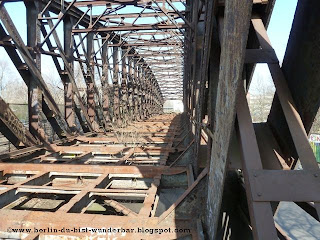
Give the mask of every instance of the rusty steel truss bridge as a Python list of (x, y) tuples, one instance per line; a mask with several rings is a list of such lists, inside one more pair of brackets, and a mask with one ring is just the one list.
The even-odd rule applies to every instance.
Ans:
[[(318, 222), (320, 214), (320, 170), (308, 140), (308, 135), (320, 105), (320, 4), (318, 0), (298, 1), (284, 60), (280, 63), (266, 32), (276, 0), (34, 0), (2, 0), (0, 4), (0, 46), (14, 66), (26, 85), (28, 94), (28, 126), (22, 123), (5, 99), (0, 98), (0, 131), (17, 149), (0, 155), (0, 239), (254, 239), (258, 240), (290, 239), (289, 233), (274, 220), (281, 202), (292, 202)], [(253, 123), (248, 105), (247, 94), (255, 68), (258, 63), (267, 64), (276, 90), (267, 122)], [(43, 75), (45, 58), (51, 58), (54, 66), (51, 72), (62, 80), (64, 93), (64, 109), (60, 109)], [(183, 102), (184, 110), (181, 114), (163, 112), (165, 101)], [(44, 121), (50, 124), (52, 137), (43, 126)], [(17, 12), (8, 9), (15, 4)], [(80, 72), (80, 78), (75, 74), (77, 68)], [(20, 11), (25, 11), (25, 15), (19, 16)]]

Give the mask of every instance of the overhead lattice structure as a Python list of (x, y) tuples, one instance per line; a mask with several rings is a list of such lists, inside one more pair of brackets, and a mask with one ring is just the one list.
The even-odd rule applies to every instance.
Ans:
[[(266, 30), (276, 0), (100, 0), (90, 1), (36, 0), (6, 0), (0, 2), (0, 45), (6, 61), (11, 61), (28, 89), (28, 126), (24, 125), (3, 95), (0, 99), (0, 132), (16, 149), (0, 155), (0, 238), (17, 239), (64, 239), (70, 237), (105, 239), (111, 238), (140, 239), (290, 239), (292, 231), (283, 228), (276, 217), (281, 209), (281, 202), (289, 202), (304, 215), (318, 224), (320, 211), (319, 167), (308, 140), (308, 135), (319, 110), (320, 100), (319, 58), (320, 4), (318, 0), (298, 1), (285, 56), (281, 67)], [(253, 123), (248, 105), (248, 92), (255, 67), (259, 63), (267, 64), (276, 90), (267, 122)], [(51, 73), (61, 81), (64, 93), (63, 110), (59, 105), (43, 76), (46, 67), (42, 63), (52, 58)], [(168, 100), (183, 101), (184, 114), (164, 114), (163, 104)], [(26, 18), (22, 21), (19, 11), (25, 11)]]
[(78, 1), (73, 4), (85, 13), (90, 15), (91, 22), (88, 27), (82, 26), (78, 23), (75, 24), (72, 31), (76, 46), (80, 46), (82, 39), (93, 33), (93, 48), (96, 48), (94, 57), (98, 63), (102, 63), (101, 55), (98, 50), (104, 45), (107, 45), (108, 60), (111, 79), (114, 79), (113, 73), (114, 59), (112, 57), (117, 51), (121, 50), (121, 56), (118, 60), (122, 70), (122, 77), (127, 75), (127, 71), (123, 66), (125, 65), (130, 67), (133, 63), (144, 66), (152, 71), (152, 75), (158, 83), (164, 99), (182, 99), (183, 48), (185, 36), (185, 28), (189, 23), (184, 16), (185, 3), (180, 1), (121, 1), (117, 2), (109, 1)]
[[(182, 99), (183, 57), (183, 50), (186, 22), (190, 24), (184, 16), (185, 3), (181, 2), (145, 1), (31, 1), (25, 1), (28, 22), (27, 47), (3, 4), (1, 13), (3, 24), (2, 34), (6, 51), (13, 60), (21, 76), (29, 86), (30, 95), (35, 96), (29, 103), (30, 121), (30, 131), (39, 135), (39, 113), (43, 112), (60, 138), (78, 131), (106, 130), (109, 123), (124, 124), (127, 120), (143, 119), (161, 111), (163, 102), (168, 99)], [(62, 81), (65, 86), (65, 120), (56, 105), (41, 74), (41, 55), (47, 55), (51, 56)], [(76, 66), (80, 66), (84, 80), (87, 86), (85, 93), (79, 90), (74, 74)], [(37, 92), (42, 92), (44, 100), (37, 98)], [(76, 129), (75, 122), (79, 122), (82, 129)], [(32, 76), (32, 81), (28, 82), (26, 74)], [(22, 69), (25, 62), (27, 69)]]

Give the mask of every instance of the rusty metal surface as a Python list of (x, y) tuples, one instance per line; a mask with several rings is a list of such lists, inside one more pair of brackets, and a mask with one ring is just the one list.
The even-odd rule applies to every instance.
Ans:
[[(298, 1), (296, 12), (289, 38), (287, 47), (282, 66), (283, 73), (287, 80), (288, 86), (291, 92), (298, 111), (304, 123), (307, 132), (309, 133), (311, 127), (319, 108), (319, 103), (317, 95), (318, 91), (319, 74), (317, 65), (319, 64), (319, 43), (317, 40), (319, 37), (319, 29), (320, 23), (316, 13), (320, 9), (320, 5), (318, 1), (310, 1), (306, 3), (302, 1)], [(273, 106), (274, 110), (268, 119), (276, 125), (280, 126), (284, 123), (282, 121), (277, 123), (277, 117), (280, 113), (278, 110), (279, 102), (275, 99)], [(279, 131), (283, 131), (283, 135), (287, 134), (283, 129), (279, 129)]]
[(283, 201), (306, 202), (318, 202), (320, 198), (319, 191), (318, 191), (320, 182), (319, 178), (320, 174), (320, 170), (315, 170), (311, 171), (301, 170), (302, 171), (296, 170), (289, 171), (279, 170), (262, 170), (256, 171), (256, 170), (249, 173), (250, 182), (252, 182), (253, 201), (258, 201), (270, 202)]
[[(313, 206), (309, 205), (309, 209), (305, 206), (306, 211), (314, 215), (319, 211), (318, 181), (319, 168), (307, 138), (306, 131), (303, 122), (297, 109), (283, 73), (277, 61), (270, 61), (266, 58), (263, 62), (267, 63), (275, 85), (277, 99), (280, 103), (284, 118), (287, 124), (294, 147), (302, 166), (303, 170), (292, 170), (296, 164), (290, 164), (290, 159), (285, 160), (282, 156), (280, 145), (272, 144), (269, 146), (274, 152), (267, 151), (263, 146), (265, 139), (262, 138), (261, 127), (259, 131), (260, 150), (258, 146), (246, 98), (246, 93), (242, 88), (238, 94), (237, 113), (237, 123), (236, 128), (242, 152), (243, 160), (242, 166), (245, 188), (253, 233), (254, 239), (276, 239), (276, 234), (282, 239), (288, 239), (288, 235), (279, 226), (274, 224), (274, 220), (272, 214), (275, 213), (280, 201), (296, 202), (314, 202)], [(254, 16), (252, 21), (260, 46), (264, 50), (273, 51), (266, 29), (260, 17)], [(260, 153), (264, 154), (264, 162), (273, 161), (274, 163), (268, 166), (269, 170), (263, 169)], [(292, 156), (295, 162), (297, 161), (296, 156)], [(273, 212), (271, 208), (271, 202), (273, 202)], [(275, 53), (272, 58), (276, 59)], [(258, 57), (255, 61), (260, 61)]]
[[(223, 1), (143, 0), (91, 1), (75, 0), (65, 1), (55, 0), (23, 1), (27, 17), (26, 42), (5, 6), (17, 1), (0, 1), (0, 45), (6, 52), (28, 88), (29, 131), (24, 127), (4, 100), (0, 99), (0, 131), (19, 149), (0, 156), (0, 238), (42, 239), (49, 238), (88, 237), (88, 233), (76, 232), (17, 234), (6, 231), (14, 226), (36, 228), (58, 228), (108, 228), (190, 229), (186, 232), (168, 232), (158, 235), (138, 232), (115, 235), (90, 235), (94, 238), (117, 237), (127, 239), (175, 239), (181, 237), (196, 239), (241, 239), (233, 234), (244, 232), (232, 227), (245, 228), (244, 238), (252, 233), (254, 239), (289, 239), (288, 234), (273, 220), (280, 201), (293, 201), (315, 219), (319, 221), (319, 168), (306, 137), (319, 105), (316, 77), (318, 22), (315, 17), (319, 4), (312, 1), (307, 4), (300, 1), (282, 70), (266, 31), (275, 0)], [(254, 67), (258, 63), (268, 64), (277, 92), (268, 122), (253, 126), (246, 98)], [(58, 105), (44, 80), (41, 63), (44, 55), (51, 58), (63, 85), (64, 97), (64, 113), (59, 110)], [(220, 212), (225, 180), (233, 172), (238, 182), (236, 191), (232, 194), (237, 200), (232, 205), (233, 212)], [(184, 115), (163, 114), (165, 100), (183, 100)], [(48, 121), (59, 140), (52, 142), (41, 124), (42, 119)], [(304, 170), (294, 171), (298, 158)], [(83, 87), (75, 74), (77, 66)], [(234, 227), (235, 219), (242, 222)], [(306, 34), (300, 34), (306, 28)]]
[(236, 110), (237, 112), (238, 137), (240, 146), (241, 146), (243, 159), (242, 160), (242, 167), (244, 178), (250, 216), (251, 224), (253, 228), (253, 233), (254, 239), (276, 239), (276, 231), (274, 223), (272, 211), (270, 202), (257, 202), (253, 200), (253, 194), (255, 194), (252, 190), (254, 182), (251, 181), (250, 176), (251, 171), (256, 170), (262, 170), (262, 164), (258, 146), (252, 122), (248, 105), (246, 98), (245, 92), (242, 86), (239, 90), (237, 106)]
[(0, 117), (2, 124), (2, 128), (6, 128), (5, 129), (1, 129), (1, 131), (7, 139), (17, 147), (21, 146), (20, 143), (27, 147), (32, 146), (37, 144), (37, 141), (32, 135), (25, 127), (10, 108), (6, 102), (1, 98), (0, 99)]
[[(55, 150), (47, 150), (43, 147), (37, 146), (13, 152), (10, 158), (3, 156), (0, 166), (0, 208), (1, 216), (0, 237), (8, 236), (15, 237), (14, 233), (7, 232), (6, 229), (19, 225), (23, 228), (28, 226), (34, 229), (47, 228), (50, 218), (50, 227), (54, 229), (95, 228), (136, 229), (132, 233), (113, 235), (120, 238), (174, 239), (178, 237), (187, 236), (197, 239), (198, 232), (196, 221), (192, 219), (168, 219), (161, 223), (167, 214), (173, 211), (178, 204), (195, 188), (206, 172), (197, 180), (190, 185), (188, 181), (193, 181), (193, 171), (188, 167), (177, 167), (165, 166), (170, 154), (175, 152), (182, 153), (185, 149), (182, 144), (179, 148), (172, 146), (182, 140), (178, 137), (182, 132), (179, 116), (172, 114), (153, 117), (143, 122), (129, 124), (128, 128), (140, 126), (137, 131), (140, 135), (135, 142), (131, 136), (117, 136), (126, 128), (107, 133), (110, 137), (104, 135), (72, 137), (63, 142), (59, 141), (51, 145)], [(160, 194), (159, 189), (163, 184), (164, 189), (178, 186), (174, 179), (179, 179), (186, 192), (178, 199), (178, 194), (175, 202), (162, 217), (155, 217)], [(137, 232), (138, 229), (180, 229), (181, 232), (167, 232), (160, 235)], [(61, 233), (48, 232), (41, 234), (22, 235), (31, 238), (45, 236), (59, 238)], [(171, 130), (168, 137), (153, 137), (148, 131), (145, 135), (144, 129), (152, 129), (152, 134), (163, 133), (164, 129)], [(63, 234), (78, 237), (87, 237), (88, 233), (63, 232)], [(94, 158), (96, 154), (102, 159), (97, 163), (88, 158), (88, 154)], [(107, 162), (113, 154), (115, 161)], [(33, 156), (34, 151), (39, 151), (39, 155)], [(73, 220), (81, 217), (81, 223)], [(16, 161), (20, 163), (10, 163)]]

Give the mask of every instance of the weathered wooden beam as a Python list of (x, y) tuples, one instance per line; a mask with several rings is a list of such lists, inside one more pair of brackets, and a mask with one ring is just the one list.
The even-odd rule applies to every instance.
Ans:
[[(208, 121), (207, 123), (208, 131), (213, 132), (216, 102), (218, 91), (217, 93), (217, 88), (219, 80), (219, 73), (220, 59), (221, 49), (219, 37), (219, 25), (218, 21), (215, 17), (213, 20), (213, 29), (211, 45), (210, 54), (210, 59), (208, 77), (208, 96), (207, 109)], [(212, 137), (209, 136), (207, 146), (208, 146), (207, 151), (208, 162), (210, 161), (212, 142)]]
[(36, 174), (40, 172), (58, 172), (62, 174), (65, 172), (68, 173), (96, 173), (103, 174), (107, 173), (110, 174), (114, 173), (128, 174), (133, 174), (137, 176), (148, 178), (149, 177), (153, 177), (160, 174), (165, 174), (169, 175), (174, 174), (179, 174), (187, 171), (187, 167), (178, 167), (158, 166), (108, 166), (104, 165), (98, 167), (94, 165), (89, 165), (59, 164), (50, 164), (52, 165), (44, 164), (20, 164), (0, 163), (0, 169), (8, 173), (13, 173), (19, 171), (19, 174)]
[(227, 159), (228, 148), (233, 127), (233, 123), (235, 118), (235, 104), (238, 87), (241, 85), (245, 51), (247, 42), (252, 8), (252, 0), (238, 1), (227, 0), (225, 3), (224, 24), (221, 46), (220, 68), (219, 75), (219, 80), (217, 88), (218, 93), (216, 102), (215, 113), (214, 138), (212, 142), (212, 148), (209, 175), (207, 208), (208, 212), (207, 217), (207, 225), (208, 233), (211, 239), (215, 239), (216, 237), (222, 197)]
[[(134, 229), (134, 231), (126, 233), (125, 237), (133, 239), (144, 239), (147, 235), (149, 239), (159, 239), (159, 234), (148, 234), (144, 232), (137, 232), (139, 225), (139, 229), (174, 229), (187, 229), (188, 231), (177, 232), (175, 231), (169, 231), (161, 233), (161, 238), (166, 239), (178, 239), (186, 236), (195, 235), (194, 223), (190, 220), (174, 220), (158, 225), (155, 218), (139, 218), (135, 216), (131, 217), (127, 216), (115, 216), (98, 214), (94, 216), (94, 222), (92, 214), (81, 214), (81, 224), (79, 221), (75, 223), (75, 219), (79, 218), (79, 213), (60, 213), (48, 212), (44, 213), (39, 211), (20, 211), (16, 210), (13, 215), (12, 210), (0, 210), (0, 214), (6, 220), (0, 222), (0, 229), (3, 230), (8, 229), (20, 224), (28, 224), (30, 229), (48, 229), (48, 222), (50, 221), (50, 226), (54, 229), (81, 229), (85, 226), (90, 226), (90, 228), (99, 229), (104, 229), (109, 230), (105, 226), (106, 222), (109, 222), (108, 227), (112, 229)], [(75, 235), (80, 236), (72, 232), (66, 232), (65, 235), (72, 237)], [(92, 234), (88, 232), (81, 235)]]

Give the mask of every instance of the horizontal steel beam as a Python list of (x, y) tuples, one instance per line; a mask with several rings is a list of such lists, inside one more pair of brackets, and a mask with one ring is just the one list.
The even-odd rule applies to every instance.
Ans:
[[(104, 20), (113, 19), (130, 18), (135, 18), (139, 17), (144, 18), (163, 16), (167, 16), (164, 13), (160, 12), (157, 12), (153, 13), (136, 13), (118, 14), (104, 16), (99, 19)], [(166, 13), (172, 17), (176, 17), (179, 15), (175, 12), (173, 11), (169, 11)], [(100, 16), (95, 15), (97, 16), (92, 16), (95, 18)], [(185, 14), (185, 12), (183, 11), (180, 13)]]
[(148, 30), (153, 30), (172, 29), (182, 29), (187, 28), (187, 25), (183, 24), (179, 24), (175, 25), (176, 24), (171, 24), (165, 25), (167, 24), (153, 24), (155, 25), (149, 24), (143, 24), (141, 25), (137, 25), (129, 26), (123, 25), (125, 26), (117, 26), (89, 28), (79, 29), (73, 29), (72, 32), (74, 33), (78, 33), (97, 32), (109, 32), (128, 31)]
[[(141, 4), (145, 4), (149, 3), (144, 0), (115, 0), (117, 1), (111, 0), (99, 0), (97, 1), (93, 0), (91, 1), (79, 1), (75, 3), (75, 6), (79, 7), (83, 7), (91, 5), (93, 6), (97, 6), (116, 5), (133, 5)], [(155, 0), (155, 2), (162, 3), (162, 0)], [(180, 2), (180, 0), (170, 0), (173, 2)]]

